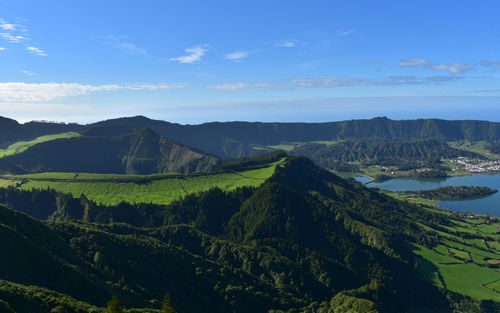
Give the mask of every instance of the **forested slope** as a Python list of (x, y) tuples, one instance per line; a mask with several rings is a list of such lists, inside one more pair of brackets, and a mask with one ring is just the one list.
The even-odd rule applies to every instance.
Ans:
[(161, 136), (146, 128), (118, 136), (84, 136), (66, 139), (59, 139), (41, 143), (31, 147), (23, 152), (0, 159), (0, 169), (6, 172), (17, 174), (44, 172), (69, 172), (131, 174), (146, 174), (176, 172), (181, 173), (199, 172), (215, 170), (219, 162), (217, 158), (198, 151)]
[[(466, 297), (440, 290), (418, 279), (415, 257), (404, 242), (415, 242), (428, 247), (435, 244), (436, 237), (419, 226), (415, 221), (447, 223), (446, 217), (388, 197), (352, 181), (347, 181), (318, 167), (306, 158), (289, 158), (285, 164), (276, 168), (276, 173), (259, 187), (225, 192), (215, 189), (196, 195), (190, 195), (167, 206), (158, 206), (143, 204), (100, 207), (83, 198), (59, 207), (58, 222), (42, 222), (0, 206), (0, 228), (3, 240), (0, 249), (10, 257), (1, 259), (0, 278), (25, 285), (35, 284), (59, 292), (100, 307), (113, 294), (117, 295), (127, 307), (159, 308), (159, 299), (168, 292), (178, 312), (291, 312), (322, 312), (332, 310), (363, 312), (402, 312), (413, 307), (430, 308), (448, 311), (458, 307), (473, 312), (483, 312), (478, 303)], [(39, 265), (29, 261), (35, 258), (40, 260)], [(52, 195), (61, 201), (65, 197)]]

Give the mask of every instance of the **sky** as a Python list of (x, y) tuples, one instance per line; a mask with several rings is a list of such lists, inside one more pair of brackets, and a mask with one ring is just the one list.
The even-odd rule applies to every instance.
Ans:
[(321, 122), (386, 116), (395, 119), (426, 118), (500, 120), (500, 4), (497, 0), (471, 1), (390, 1), (313, 1), (259, 1), (166, 1), (89, 0), (55, 1), (16, 0), (0, 2), (0, 115), (21, 121), (42, 120), (86, 123), (111, 118), (140, 115), (185, 124), (194, 124), (212, 121)]

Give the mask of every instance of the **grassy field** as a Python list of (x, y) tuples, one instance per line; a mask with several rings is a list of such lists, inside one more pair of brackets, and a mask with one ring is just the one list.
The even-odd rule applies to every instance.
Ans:
[(29, 179), (95, 179), (99, 180), (130, 179), (138, 179), (142, 180), (160, 178), (166, 178), (178, 175), (179, 174), (165, 173), (161, 174), (143, 175), (114, 174), (85, 173), (79, 173), (57, 172), (43, 172), (45, 173), (26, 174), (17, 176), (17, 177)]
[(452, 142), (447, 142), (450, 147), (461, 150), (468, 151), (480, 154), (489, 159), (500, 159), (500, 156), (496, 154), (491, 153), (490, 151), (486, 149), (487, 142), (485, 141), (480, 141), (472, 143), (468, 143), (468, 142), (463, 143), (455, 141), (450, 141)]
[(436, 232), (439, 236), (440, 244), (431, 249), (412, 243), (412, 251), (420, 257), (418, 274), (421, 278), (438, 286), (470, 296), (476, 299), (491, 299), (500, 300), (500, 268), (487, 267), (500, 264), (500, 252), (498, 243), (500, 236), (497, 232), (500, 225), (498, 220), (493, 223), (487, 218), (483, 216), (477, 216), (476, 219), (462, 219), (458, 217), (451, 217), (453, 225), (440, 225), (441, 230), (436, 229), (435, 226), (418, 224), (425, 229)]
[(299, 142), (281, 142), (281, 143), (277, 145), (263, 146), (257, 146), (253, 148), (258, 150), (263, 149), (267, 150), (270, 149), (275, 149), (287, 151), (287, 152), (292, 150), (297, 147), (304, 144), (315, 143), (325, 145), (330, 145), (335, 144), (340, 142), (342, 141), (336, 140), (317, 140), (319, 141)]
[(486, 287), (483, 285), (491, 284), (500, 278), (500, 273), (494, 269), (483, 267), (473, 263), (468, 263), (456, 258), (438, 253), (437, 251), (431, 250), (419, 245), (413, 245), (413, 252), (421, 257), (419, 260), (419, 276), (424, 279), (440, 287), (445, 287), (450, 290), (470, 296), (477, 299), (493, 299), (498, 300), (500, 296), (497, 292)]
[(0, 149), (0, 157), (6, 156), (21, 152), (36, 144), (57, 139), (64, 138), (69, 138), (73, 137), (80, 136), (80, 134), (73, 132), (65, 132), (67, 133), (62, 133), (50, 135), (42, 136), (30, 141), (21, 141), (14, 143), (10, 145), (4, 149)]
[(397, 199), (400, 200), (405, 200), (412, 203), (421, 204), (428, 206), (433, 206), (437, 205), (438, 201), (436, 200), (432, 200), (419, 197), (413, 194), (407, 194), (383, 190), (382, 193)]
[[(123, 201), (133, 203), (146, 203), (167, 204), (182, 197), (187, 193), (197, 193), (215, 187), (225, 190), (232, 190), (244, 186), (258, 186), (273, 174), (275, 167), (281, 162), (276, 162), (266, 167), (238, 172), (229, 172), (196, 176), (186, 176), (175, 174), (159, 174), (143, 176), (137, 175), (118, 175), (75, 173), (47, 173), (24, 175), (20, 177), (27, 180), (20, 188), (27, 190), (34, 188), (40, 189), (51, 188), (64, 193), (70, 193), (77, 197), (83, 194), (90, 199), (98, 203), (112, 205)], [(20, 181), (0, 180), (0, 187), (18, 183)], [(51, 179), (75, 179), (75, 181), (48, 181)], [(92, 179), (97, 181), (87, 182), (77, 181), (81, 179)], [(30, 178), (47, 179), (42, 181), (29, 180)], [(135, 182), (129, 179), (141, 179)], [(129, 181), (119, 181), (128, 179)]]
[(9, 186), (17, 184), (16, 183), (16, 181), (0, 179), (0, 188), (5, 188)]
[(500, 293), (500, 280), (498, 280), (496, 281), (485, 285), (487, 286), (484, 287), (489, 288), (496, 291), (496, 292)]

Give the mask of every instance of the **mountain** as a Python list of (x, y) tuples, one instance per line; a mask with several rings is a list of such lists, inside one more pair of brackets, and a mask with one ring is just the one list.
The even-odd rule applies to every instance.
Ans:
[[(447, 222), (447, 216), (408, 203), (398, 201), (353, 181), (345, 180), (316, 166), (307, 158), (291, 157), (281, 166), (277, 167), (274, 175), (257, 188), (242, 188), (229, 192), (213, 189), (197, 195), (192, 194), (167, 206), (122, 204), (112, 207), (98, 207), (88, 202), (76, 211), (68, 210), (66, 216), (77, 220), (54, 222), (37, 221), (23, 214), (0, 206), (0, 249), (8, 256), (0, 260), (0, 284), (0, 300), (7, 293), (13, 301), (5, 300), (5, 305), (24, 313), (21, 303), (32, 303), (38, 298), (26, 296), (23, 286), (34, 285), (56, 291), (53, 302), (60, 305), (62, 295), (68, 295), (67, 310), (71, 312), (79, 300), (101, 308), (113, 293), (128, 307), (159, 308), (161, 298), (167, 293), (171, 295), (173, 305), (178, 312), (357, 312), (365, 313), (404, 312), (415, 309), (449, 312), (453, 310), (484, 313), (499, 311), (482, 309), (478, 302), (450, 291), (441, 290), (417, 278), (418, 264), (407, 243), (412, 242), (427, 246), (435, 244), (436, 237), (420, 225), (429, 221)], [(95, 209), (98, 215), (87, 214), (84, 223), (81, 217)]]
[(156, 120), (152, 120), (142, 116), (122, 118), (98, 122), (97, 125), (135, 125), (150, 128), (160, 134), (182, 143), (189, 145), (225, 158), (246, 156), (256, 152), (251, 149), (252, 145), (275, 145), (284, 142), (304, 142), (324, 140), (335, 140), (351, 138), (386, 140), (403, 140), (432, 139), (444, 141), (455, 141), (459, 140), (474, 141), (486, 140), (493, 141), (500, 138), (500, 123), (493, 122), (468, 120), (454, 121), (435, 119), (401, 120), (392, 120), (382, 117), (366, 120), (357, 120), (323, 123), (272, 123), (250, 122), (215, 122), (196, 125), (182, 125)]
[(484, 121), (466, 120), (449, 121), (437, 119), (393, 120), (383, 117), (365, 120), (356, 120), (322, 123), (272, 123), (250, 122), (214, 122), (197, 125), (184, 125), (158, 120), (153, 120), (143, 116), (135, 116), (108, 120), (86, 125), (48, 123), (44, 122), (34, 122), (19, 124), (15, 121), (4, 118), (0, 119), (0, 130), (6, 130), (0, 133), (0, 145), (17, 140), (32, 138), (43, 135), (72, 131), (82, 132), (93, 127), (114, 126), (142, 128), (146, 127), (163, 136), (197, 149), (224, 158), (234, 158), (259, 154), (258, 150), (253, 149), (253, 145), (275, 145), (284, 142), (306, 142), (324, 140), (338, 140), (350, 138), (385, 140), (404, 140), (431, 139), (445, 141), (485, 141), (494, 142), (500, 138), (500, 123)]
[(86, 126), (75, 124), (71, 124), (48, 122), (36, 121), (20, 124), (15, 120), (3, 117), (0, 117), (0, 148), (3, 148), (14, 142), (23, 140), (23, 141), (35, 139), (36, 137), (53, 134), (68, 132), (79, 132), (84, 130)]
[[(219, 162), (217, 158), (198, 151), (161, 136), (146, 128), (137, 129), (133, 128), (123, 128), (115, 129), (109, 128), (92, 128), (87, 131), (86, 136), (54, 140), (38, 144), (20, 153), (0, 159), (0, 168), (6, 172), (18, 174), (44, 172), (78, 172), (128, 174), (146, 174), (176, 172), (183, 173), (199, 172), (215, 170)], [(129, 129), (132, 133), (126, 133)]]
[(303, 144), (293, 149), (289, 154), (307, 156), (320, 165), (327, 168), (331, 168), (331, 164), (338, 162), (376, 162), (376, 164), (391, 162), (400, 164), (403, 160), (407, 162), (415, 161), (426, 162), (438, 161), (442, 158), (452, 158), (463, 157), (482, 158), (484, 157), (476, 153), (452, 148), (442, 141), (433, 139), (403, 141), (403, 140), (394, 141), (390, 140), (360, 139), (348, 139), (338, 143), (329, 145), (314, 143)]

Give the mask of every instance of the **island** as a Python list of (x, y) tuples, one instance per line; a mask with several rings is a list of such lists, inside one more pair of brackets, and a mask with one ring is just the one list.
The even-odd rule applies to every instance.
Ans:
[(462, 200), (482, 198), (495, 194), (498, 190), (487, 187), (479, 186), (443, 186), (445, 187), (440, 187), (430, 190), (422, 190), (401, 192), (408, 195), (412, 194), (422, 198), (436, 200)]

